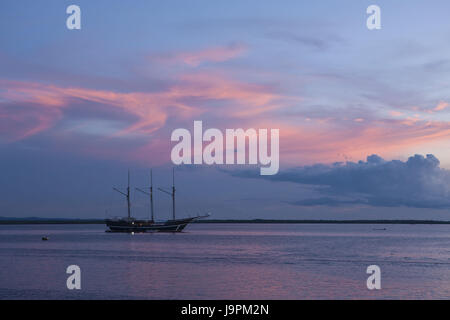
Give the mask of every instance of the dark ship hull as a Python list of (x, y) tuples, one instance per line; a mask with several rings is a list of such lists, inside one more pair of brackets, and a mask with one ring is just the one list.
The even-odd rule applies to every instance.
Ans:
[(111, 219), (106, 219), (106, 224), (109, 229), (108, 232), (124, 232), (128, 233), (135, 232), (133, 233), (152, 232), (180, 232), (191, 222), (200, 217), (192, 217), (183, 219), (170, 220), (163, 222), (158, 222), (143, 220), (127, 219), (127, 218), (115, 220)]

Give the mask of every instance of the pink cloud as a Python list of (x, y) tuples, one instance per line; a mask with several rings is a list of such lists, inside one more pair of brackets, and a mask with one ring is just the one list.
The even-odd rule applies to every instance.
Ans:
[(394, 117), (400, 117), (404, 115), (404, 114), (403, 112), (395, 111), (390, 111), (389, 114)]
[[(282, 164), (291, 164), (341, 161), (345, 159), (359, 159), (374, 153), (387, 156), (420, 144), (446, 140), (450, 137), (450, 126), (449, 122), (425, 121), (417, 117), (402, 119), (367, 119), (357, 118), (343, 124), (332, 116), (295, 122), (290, 118), (275, 117), (274, 112), (303, 100), (297, 97), (290, 97), (279, 94), (275, 88), (266, 85), (245, 83), (231, 79), (216, 73), (197, 73), (181, 75), (175, 84), (159, 92), (131, 92), (127, 93), (104, 90), (58, 86), (38, 83), (1, 80), (0, 103), (0, 136), (15, 139), (24, 139), (49, 129), (64, 117), (67, 108), (74, 107), (74, 100), (83, 100), (118, 109), (132, 115), (135, 120), (124, 129), (115, 133), (114, 137), (136, 134), (149, 137), (148, 142), (135, 144), (127, 149), (126, 156), (142, 163), (150, 159), (158, 164), (170, 160), (170, 131), (176, 127), (167, 128), (167, 122), (171, 119), (171, 126), (181, 125), (190, 129), (193, 120), (202, 120), (215, 119), (217, 125), (223, 128), (271, 128), (280, 129), (280, 148)], [(124, 157), (122, 150), (115, 150), (112, 142), (98, 148), (91, 147), (102, 140), (86, 141), (86, 146), (72, 151), (85, 153), (100, 157)]]
[[(400, 152), (422, 144), (448, 140), (450, 136), (450, 122), (422, 121), (407, 122), (400, 120), (385, 120), (381, 119), (362, 126), (353, 127), (335, 126), (331, 124), (327, 126), (320, 126), (310, 123), (297, 126), (280, 124), (280, 145), (281, 159), (286, 165), (304, 164), (320, 162), (330, 162), (361, 159), (374, 153), (386, 156), (396, 155)], [(272, 122), (272, 127), (276, 126)]]
[[(13, 104), (10, 104), (3, 108), (0, 103), (0, 137), (6, 138), (8, 140), (14, 141), (21, 140), (34, 135), (51, 127), (55, 121), (59, 120), (62, 115), (61, 111), (56, 108), (46, 108), (40, 109), (32, 107), (24, 107)], [(14, 112), (8, 111), (13, 108)]]
[[(123, 109), (132, 114), (138, 117), (139, 121), (128, 129), (131, 131), (140, 131), (144, 133), (150, 133), (162, 126), (167, 118), (167, 113), (159, 103), (164, 103), (161, 98), (154, 94), (136, 93), (118, 93), (114, 92), (81, 88), (66, 88), (36, 83), (24, 82), (14, 82), (1, 79), (0, 83), (4, 89), (1, 97), (14, 103), (24, 105), (28, 108), (38, 109), (39, 112), (32, 111), (22, 117), (34, 115), (36, 126), (20, 137), (26, 137), (44, 130), (52, 126), (55, 122), (61, 118), (61, 113), (63, 109), (67, 108), (74, 99), (79, 99), (104, 104)], [(10, 110), (9, 113), (4, 115), (12, 118), (21, 116), (14, 110)], [(178, 106), (181, 110), (179, 115), (189, 111), (187, 107), (183, 106)], [(48, 112), (48, 110), (58, 110), (54, 112)]]
[(195, 51), (188, 51), (172, 54), (153, 56), (150, 58), (161, 62), (171, 64), (184, 64), (192, 67), (196, 67), (203, 63), (210, 62), (223, 62), (235, 58), (244, 54), (247, 50), (246, 46), (239, 44), (232, 45), (219, 47), (213, 47)]
[(449, 106), (449, 103), (448, 103), (444, 101), (440, 101), (437, 106), (432, 110), (437, 111), (441, 111), (445, 109)]
[[(273, 92), (274, 90), (268, 86), (242, 83), (216, 74), (192, 74), (181, 76), (176, 84), (161, 92), (135, 92), (125, 93), (103, 90), (97, 90), (84, 88), (64, 87), (37, 83), (0, 80), (3, 90), (0, 94), (0, 98), (8, 102), (0, 104), (2, 120), (29, 121), (23, 132), (15, 133), (16, 139), (21, 139), (38, 133), (50, 128), (63, 117), (65, 109), (69, 108), (77, 99), (121, 109), (138, 119), (122, 131), (116, 133), (117, 135), (134, 134), (153, 134), (164, 126), (169, 118), (182, 122), (206, 114), (232, 119), (244, 118), (262, 114), (281, 107), (280, 101), (283, 97)], [(226, 103), (226, 107), (222, 108), (210, 107), (213, 103), (218, 101)], [(26, 108), (28, 112), (19, 112), (19, 105)], [(7, 109), (6, 104), (16, 106)]]

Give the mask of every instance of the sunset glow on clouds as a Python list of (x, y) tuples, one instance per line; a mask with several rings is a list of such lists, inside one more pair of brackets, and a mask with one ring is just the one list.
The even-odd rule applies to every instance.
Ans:
[[(419, 118), (403, 117), (403, 113), (391, 112), (393, 118), (345, 119), (333, 116), (313, 119), (297, 115), (296, 123), (281, 116), (273, 120), (274, 114), (288, 108), (291, 103), (302, 104), (302, 98), (284, 96), (268, 86), (255, 84), (241, 83), (215, 75), (202, 74), (180, 75), (181, 82), (165, 91), (159, 92), (131, 92), (127, 93), (83, 88), (69, 88), (37, 83), (1, 80), (2, 89), (2, 118), (3, 139), (9, 140), (22, 140), (50, 129), (63, 119), (66, 109), (76, 108), (77, 101), (91, 102), (94, 109), (98, 105), (121, 109), (128, 114), (134, 121), (115, 119), (123, 124), (122, 128), (97, 130), (97, 133), (109, 138), (136, 134), (146, 139), (163, 139), (167, 132), (163, 130), (169, 118), (173, 124), (191, 123), (195, 120), (204, 117), (212, 119), (216, 126), (232, 127), (233, 122), (245, 128), (280, 128), (282, 140), (282, 158), (285, 164), (297, 164), (300, 158), (300, 163), (329, 162), (345, 159), (359, 159), (371, 152), (389, 154), (411, 146), (429, 142), (444, 141), (450, 137), (450, 126), (449, 122), (423, 120)], [(441, 111), (445, 108), (445, 103), (441, 102), (432, 110)]]
[[(171, 132), (177, 128), (192, 128), (193, 120), (202, 120), (205, 126), (217, 128), (272, 128), (280, 130), (280, 161), (282, 170), (313, 164), (364, 160), (374, 153), (388, 160), (397, 159), (405, 161), (414, 154), (432, 154), (440, 160), (441, 168), (450, 168), (450, 87), (450, 65), (445, 30), (431, 25), (405, 32), (404, 9), (395, 4), (386, 4), (388, 28), (369, 33), (356, 12), (364, 12), (364, 4), (352, 4), (345, 9), (330, 1), (329, 15), (312, 3), (290, 3), (290, 10), (281, 10), (282, 6), (274, 3), (262, 5), (257, 15), (250, 4), (229, 5), (222, 11), (211, 5), (205, 5), (202, 15), (183, 2), (176, 3), (179, 10), (173, 11), (164, 4), (158, 4), (145, 19), (134, 19), (141, 12), (135, 8), (122, 8), (120, 18), (108, 12), (94, 20), (88, 15), (98, 4), (80, 1), (86, 12), (87, 25), (77, 32), (54, 28), (40, 34), (37, 28), (28, 29), (8, 16), (2, 16), (10, 31), (2, 33), (0, 53), (0, 146), (12, 156), (11, 150), (39, 150), (49, 156), (71, 156), (92, 161), (102, 161), (127, 167), (170, 166)], [(29, 18), (37, 8), (35, 3), (24, 9), (10, 2), (9, 12)], [(414, 8), (437, 21), (441, 13), (420, 3)], [(48, 23), (57, 25), (60, 19), (55, 12), (48, 15)], [(37, 18), (30, 18), (30, 26), (39, 25)], [(149, 5), (145, 2), (138, 2), (142, 11)], [(116, 21), (117, 27), (109, 28), (111, 21)]]
[[(258, 115), (281, 107), (280, 102), (276, 102), (283, 97), (270, 92), (270, 89), (263, 86), (236, 82), (213, 75), (197, 74), (180, 76), (181, 84), (171, 87), (167, 91), (150, 93), (140, 92), (123, 93), (111, 91), (97, 90), (82, 88), (66, 88), (36, 83), (1, 80), (3, 91), (1, 96), (5, 110), (9, 104), (25, 105), (30, 108), (38, 110), (40, 115), (29, 119), (25, 116), (21, 117), (14, 109), (3, 115), (6, 127), (8, 121), (24, 122), (29, 120), (34, 123), (34, 127), (26, 129), (15, 138), (21, 139), (47, 129), (61, 117), (62, 110), (69, 107), (77, 100), (82, 100), (121, 109), (136, 117), (137, 121), (118, 134), (134, 133), (150, 134), (161, 128), (169, 116), (177, 120), (192, 119), (204, 113), (209, 112), (216, 116), (239, 119)], [(229, 107), (223, 108), (208, 109), (207, 102), (213, 103), (217, 101), (224, 101), (229, 103)], [(47, 112), (47, 110), (56, 110), (56, 112)]]
[(174, 54), (168, 53), (150, 57), (150, 60), (155, 60), (159, 62), (171, 64), (185, 64), (192, 67), (196, 67), (203, 63), (212, 62), (223, 62), (234, 58), (244, 54), (247, 48), (242, 45), (235, 44), (227, 46), (206, 48), (206, 49), (196, 51), (175, 53)]

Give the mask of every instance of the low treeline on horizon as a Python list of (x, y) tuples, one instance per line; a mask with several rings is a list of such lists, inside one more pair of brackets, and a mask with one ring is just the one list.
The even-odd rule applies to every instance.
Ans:
[[(353, 220), (334, 220), (326, 219), (320, 220), (272, 219), (203, 219), (201, 220), (193, 221), (193, 223), (272, 223), (303, 224), (450, 224), (450, 221), (432, 220), (414, 220), (410, 219), (400, 220), (399, 219), (393, 220), (363, 220), (359, 219)], [(0, 217), (0, 225), (29, 224), (104, 224), (106, 219), (81, 219), (59, 218), (46, 218), (30, 217), (26, 218), (4, 217)]]

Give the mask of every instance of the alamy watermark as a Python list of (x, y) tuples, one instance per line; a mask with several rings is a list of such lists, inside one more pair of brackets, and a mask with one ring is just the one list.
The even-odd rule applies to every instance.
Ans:
[(67, 29), (72, 30), (80, 30), (81, 28), (81, 10), (79, 6), (77, 5), (71, 5), (67, 7), (66, 12), (66, 13), (71, 15), (66, 19), (66, 25)]
[(377, 5), (371, 5), (367, 8), (366, 13), (371, 15), (366, 19), (366, 25), (369, 30), (377, 30), (381, 29), (381, 10), (379, 6)]
[[(194, 125), (193, 138), (189, 130), (182, 128), (175, 129), (172, 133), (171, 137), (171, 141), (179, 142), (172, 148), (171, 155), (171, 159), (173, 163), (177, 165), (184, 164), (205, 164), (209, 165), (216, 164), (257, 164), (261, 165), (260, 172), (261, 175), (273, 175), (279, 172), (279, 129), (270, 129), (270, 142), (269, 144), (268, 129), (261, 129), (257, 130), (252, 128), (244, 131), (243, 129), (225, 129), (225, 136), (220, 129), (210, 128), (203, 132), (203, 125), (202, 121), (194, 121)], [(209, 143), (204, 146), (204, 142)], [(270, 145), (270, 155), (268, 151)], [(248, 153), (247, 150), (247, 141), (248, 143)]]
[(377, 265), (371, 265), (367, 267), (366, 272), (368, 274), (370, 274), (366, 282), (367, 288), (370, 290), (375, 290), (373, 289), (380, 290), (381, 288), (381, 270), (379, 266)]
[(69, 265), (66, 270), (66, 273), (71, 275), (67, 278), (66, 283), (66, 285), (69, 290), (75, 290), (73, 289), (80, 290), (81, 288), (81, 270), (79, 266), (77, 265)]

